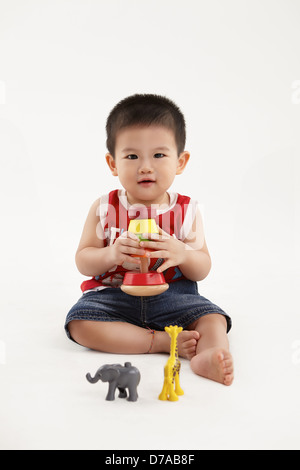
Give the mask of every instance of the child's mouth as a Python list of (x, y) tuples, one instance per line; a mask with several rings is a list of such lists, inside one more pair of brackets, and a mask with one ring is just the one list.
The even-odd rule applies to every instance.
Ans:
[(155, 181), (151, 180), (143, 180), (139, 182), (138, 183), (138, 184), (144, 187), (148, 187), (155, 183)]

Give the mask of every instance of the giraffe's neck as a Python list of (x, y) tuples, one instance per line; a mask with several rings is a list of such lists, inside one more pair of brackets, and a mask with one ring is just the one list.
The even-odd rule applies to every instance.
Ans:
[(171, 339), (170, 355), (172, 359), (176, 360), (178, 357), (177, 339), (177, 336), (172, 336)]

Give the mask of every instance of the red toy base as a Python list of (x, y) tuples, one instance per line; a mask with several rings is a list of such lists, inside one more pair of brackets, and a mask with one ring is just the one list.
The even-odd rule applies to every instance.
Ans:
[(125, 274), (123, 282), (123, 285), (134, 286), (147, 286), (160, 285), (165, 284), (165, 281), (163, 273), (151, 272), (144, 273), (136, 272), (132, 272), (130, 271), (126, 273)]
[(134, 272), (127, 272), (124, 277), (124, 281), (121, 286), (121, 290), (126, 293), (130, 295), (137, 296), (151, 296), (158, 295), (162, 293), (168, 289), (169, 285), (165, 281), (163, 273), (151, 272), (144, 273)]

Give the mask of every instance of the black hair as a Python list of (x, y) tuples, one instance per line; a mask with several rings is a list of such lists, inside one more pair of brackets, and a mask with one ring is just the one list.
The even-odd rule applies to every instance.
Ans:
[(161, 125), (173, 131), (178, 152), (178, 155), (184, 151), (186, 138), (185, 119), (179, 107), (171, 100), (163, 96), (152, 94), (135, 94), (120, 101), (111, 111), (107, 119), (106, 126), (107, 140), (106, 142), (109, 153), (115, 158), (115, 149), (117, 133), (122, 129), (127, 127), (141, 125), (139, 126)]

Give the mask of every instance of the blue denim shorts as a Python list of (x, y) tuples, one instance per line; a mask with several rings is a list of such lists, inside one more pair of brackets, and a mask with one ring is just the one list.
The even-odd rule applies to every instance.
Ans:
[(169, 289), (160, 295), (154, 296), (137, 297), (126, 294), (119, 288), (108, 288), (98, 291), (91, 291), (84, 294), (71, 309), (66, 317), (65, 330), (68, 337), (72, 340), (68, 328), (68, 324), (73, 320), (103, 321), (108, 322), (114, 321), (130, 323), (142, 327), (163, 331), (165, 326), (174, 325), (181, 326), (184, 330), (197, 319), (208, 314), (217, 313), (225, 316), (227, 323), (227, 332), (230, 330), (232, 322), (230, 317), (222, 309), (199, 294), (197, 283), (189, 280), (181, 280), (169, 284)]

